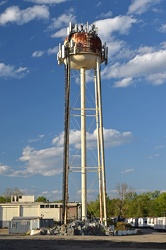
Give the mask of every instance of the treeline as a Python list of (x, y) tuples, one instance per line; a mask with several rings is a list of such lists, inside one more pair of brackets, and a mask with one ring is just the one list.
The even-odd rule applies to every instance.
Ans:
[[(146, 192), (139, 194), (133, 191), (133, 189), (126, 184), (117, 184), (116, 188), (118, 196), (117, 198), (110, 199), (107, 195), (107, 216), (108, 218), (115, 217), (126, 218), (130, 218), (135, 217), (133, 218), (144, 217), (161, 217), (166, 216), (166, 192), (164, 192), (160, 193), (160, 191), (148, 192)], [(95, 201), (89, 202), (88, 207), (88, 215), (91, 217), (100, 217), (100, 207), (99, 196)]]
[[(107, 218), (115, 217), (126, 218), (130, 218), (135, 217), (133, 218), (144, 217), (161, 217), (166, 216), (166, 192), (155, 191), (153, 192), (146, 192), (139, 194), (136, 193), (132, 187), (130, 187), (125, 183), (119, 184), (119, 182), (116, 186), (117, 197), (112, 199), (107, 195), (106, 199), (107, 207)], [(88, 213), (89, 217), (100, 217), (100, 207), (99, 196), (97, 199), (88, 203)], [(3, 195), (0, 198), (0, 203), (5, 203), (11, 201), (11, 195), (24, 195), (18, 188), (11, 189), (7, 188)], [(34, 201), (39, 202), (50, 202), (44, 196), (40, 196)], [(61, 200), (55, 202), (63, 202)]]

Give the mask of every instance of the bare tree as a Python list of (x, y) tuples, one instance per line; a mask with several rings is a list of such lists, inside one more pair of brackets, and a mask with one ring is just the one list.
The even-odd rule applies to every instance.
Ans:
[(116, 190), (118, 194), (118, 202), (115, 204), (119, 212), (119, 217), (124, 217), (128, 206), (127, 207), (127, 202), (129, 197), (131, 198), (135, 192), (134, 191), (132, 187), (125, 183), (117, 183), (116, 186)]
[(116, 190), (118, 194), (120, 200), (124, 201), (128, 196), (130, 194), (134, 192), (133, 188), (127, 184), (125, 183), (117, 183), (116, 186)]
[(5, 198), (9, 198), (10, 199), (12, 195), (15, 195), (20, 196), (24, 194), (21, 190), (16, 187), (14, 188), (6, 188), (5, 193), (4, 191), (3, 195)]

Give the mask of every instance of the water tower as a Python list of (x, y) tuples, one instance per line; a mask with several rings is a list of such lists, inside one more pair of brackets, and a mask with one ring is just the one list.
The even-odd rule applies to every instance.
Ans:
[(100, 207), (100, 219), (101, 223), (107, 226), (106, 196), (105, 160), (104, 153), (103, 123), (102, 111), (101, 82), (100, 66), (104, 61), (107, 65), (107, 60), (108, 50), (105, 43), (104, 46), (98, 36), (97, 29), (94, 24), (90, 26), (88, 24), (84, 25), (74, 25), (70, 23), (67, 32), (67, 36), (63, 45), (59, 45), (59, 51), (57, 55), (58, 64), (65, 64), (65, 95), (64, 140), (63, 177), (63, 204), (62, 221), (65, 225), (67, 222), (67, 207), (69, 194), (68, 187), (69, 179), (68, 181), (69, 172), (71, 167), (69, 163), (70, 127), (70, 114), (71, 110), (70, 103), (70, 97), (71, 93), (70, 88), (71, 74), (71, 70), (79, 70), (80, 74), (80, 107), (76, 110), (78, 111), (79, 109), (81, 137), (80, 135), (81, 147), (80, 161), (81, 189), (81, 205), (82, 203), (81, 216), (83, 221), (87, 219), (87, 177), (89, 169), (87, 162), (87, 135), (86, 124), (88, 109), (86, 105), (86, 70), (93, 70), (95, 100), (95, 109), (94, 107), (95, 114), (96, 138), (97, 164), (96, 171), (98, 175)]

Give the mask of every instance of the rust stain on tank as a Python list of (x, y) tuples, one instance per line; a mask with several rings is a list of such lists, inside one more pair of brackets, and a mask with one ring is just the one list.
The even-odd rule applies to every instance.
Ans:
[[(71, 42), (71, 39), (74, 43), (74, 45), (77, 49), (77, 52), (90, 52), (98, 54), (101, 54), (102, 48), (102, 44), (100, 38), (96, 35), (90, 33), (82, 32), (78, 32), (80, 33), (75, 33), (71, 35), (70, 40)], [(64, 40), (66, 41), (69, 39), (67, 38)]]

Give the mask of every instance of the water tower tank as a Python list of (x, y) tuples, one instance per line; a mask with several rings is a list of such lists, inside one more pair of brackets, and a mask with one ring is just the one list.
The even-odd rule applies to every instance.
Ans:
[(82, 68), (85, 68), (86, 70), (91, 69), (96, 67), (96, 62), (98, 57), (100, 59), (101, 63), (107, 60), (107, 54), (106, 56), (107, 51), (104, 44), (102, 47), (102, 43), (100, 38), (99, 38), (97, 34), (97, 30), (93, 24), (90, 30), (88, 24), (87, 24), (85, 30), (82, 24), (79, 29), (78, 26), (72, 26), (71, 23), (68, 29), (68, 35), (59, 51), (58, 58), (59, 63), (65, 63), (66, 65), (66, 60), (70, 59), (70, 68), (78, 70)]

